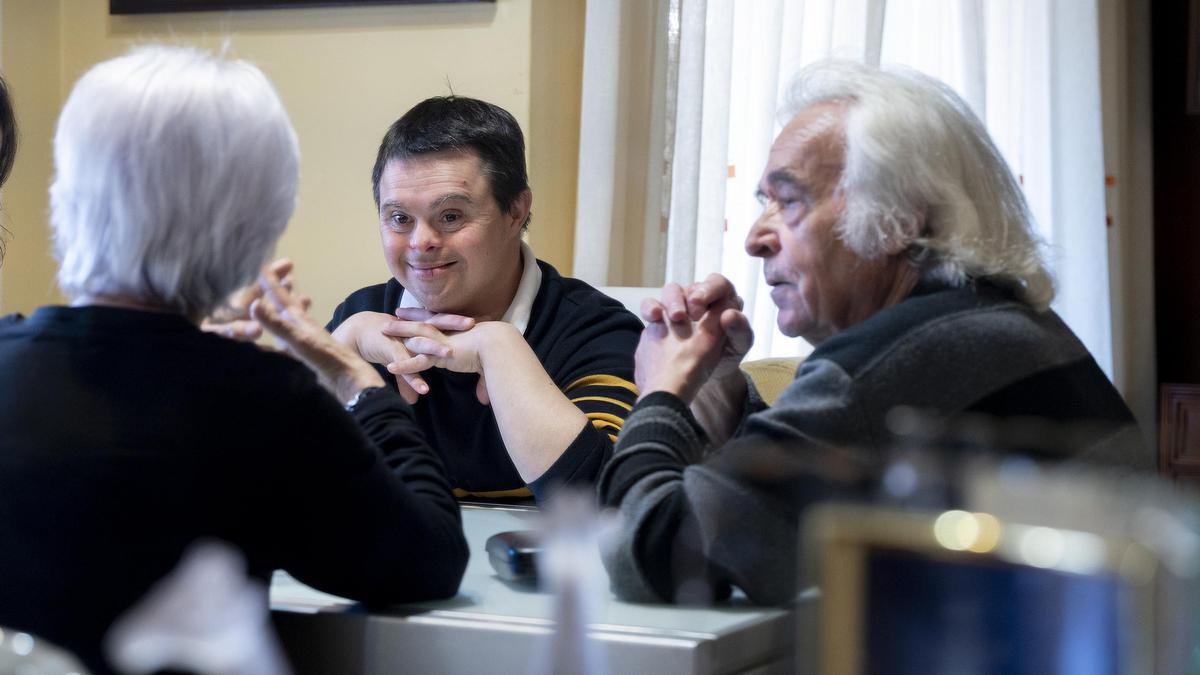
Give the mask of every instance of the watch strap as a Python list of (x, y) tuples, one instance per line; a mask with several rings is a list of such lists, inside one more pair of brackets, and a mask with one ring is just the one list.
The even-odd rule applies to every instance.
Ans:
[(357, 407), (365, 400), (378, 395), (383, 392), (390, 391), (387, 387), (377, 387), (367, 387), (360, 390), (349, 400), (344, 404), (344, 408), (349, 412), (354, 412)]

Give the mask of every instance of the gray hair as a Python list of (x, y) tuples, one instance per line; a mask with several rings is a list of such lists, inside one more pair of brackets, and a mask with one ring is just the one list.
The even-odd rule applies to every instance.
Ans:
[(830, 60), (805, 67), (792, 80), (783, 112), (787, 119), (816, 104), (840, 100), (849, 106), (845, 121), (846, 158), (840, 186), (846, 198), (846, 211), (838, 235), (859, 256), (867, 259), (906, 249), (925, 277), (959, 286), (983, 277), (1013, 289), (1024, 302), (1043, 311), (1054, 297), (1054, 282), (1042, 258), (1042, 246), (1022, 191), (984, 127), (965, 102), (947, 85), (929, 76), (907, 68), (877, 68), (850, 61)]
[(52, 226), (59, 284), (66, 294), (121, 296), (167, 307), (195, 318), (207, 315), (238, 288), (250, 282), (273, 249), (296, 205), (299, 157), (296, 136), (278, 96), (263, 73), (249, 62), (219, 58), (194, 48), (151, 45), (94, 66), (77, 82), (62, 112), (54, 141), (55, 177), (50, 189)]

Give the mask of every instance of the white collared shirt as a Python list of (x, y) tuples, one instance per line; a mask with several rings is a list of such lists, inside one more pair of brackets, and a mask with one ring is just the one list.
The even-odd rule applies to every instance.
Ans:
[[(514, 326), (523, 335), (528, 326), (534, 301), (540, 288), (542, 274), (531, 248), (526, 242), (521, 241), (521, 250), (523, 271), (517, 290), (511, 303), (503, 315), (501, 320)], [(406, 288), (399, 304), (399, 308), (424, 308), (423, 304), (411, 293)]]

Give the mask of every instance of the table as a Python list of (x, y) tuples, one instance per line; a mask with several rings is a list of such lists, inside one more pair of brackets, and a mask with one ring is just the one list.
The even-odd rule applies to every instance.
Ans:
[[(472, 555), (458, 595), (448, 600), (408, 604), (369, 613), (349, 600), (315, 591), (282, 572), (276, 573), (270, 590), (274, 622), (298, 675), (313, 673), (524, 673), (555, 630), (552, 595), (503, 581), (494, 574), (484, 550), (485, 539), (496, 532), (532, 528), (536, 512), (529, 509), (463, 506), (463, 522)], [(601, 621), (588, 626), (588, 639), (600, 641), (612, 673), (769, 674), (794, 672), (796, 621), (794, 610), (755, 607), (738, 598), (712, 608), (684, 608), (626, 603), (610, 597), (601, 611)]]

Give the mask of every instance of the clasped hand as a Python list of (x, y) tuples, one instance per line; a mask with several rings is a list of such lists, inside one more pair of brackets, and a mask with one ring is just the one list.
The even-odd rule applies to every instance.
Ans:
[(685, 287), (672, 283), (664, 286), (661, 298), (644, 300), (641, 307), (642, 318), (648, 323), (639, 342), (635, 357), (635, 380), (643, 397), (654, 391), (665, 391), (676, 395), (686, 404), (691, 404), (700, 390), (707, 382), (733, 374), (753, 343), (753, 332), (742, 310), (743, 302), (730, 281), (722, 276), (713, 274), (703, 281)]
[(470, 372), (482, 374), (475, 394), (482, 404), (489, 403), (479, 354), (480, 343), (488, 329), (486, 324), (477, 325), (471, 317), (444, 313), (437, 313), (419, 308), (396, 309), (395, 316), (374, 312), (360, 312), (348, 318), (333, 334), (340, 341), (352, 344), (366, 361), (381, 364), (395, 376), (400, 393), (410, 403), (415, 403), (420, 396), (429, 393), (429, 386), (420, 373), (435, 367), (458, 372)]

